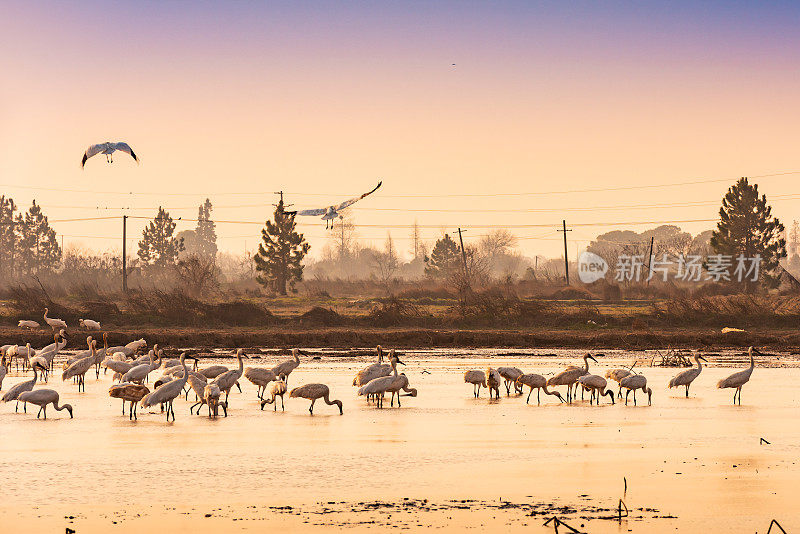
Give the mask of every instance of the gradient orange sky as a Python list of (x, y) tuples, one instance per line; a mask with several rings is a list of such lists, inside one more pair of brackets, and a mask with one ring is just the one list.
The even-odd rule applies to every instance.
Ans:
[[(389, 231), (403, 253), (409, 249), (408, 229), (387, 227), (420, 223), (428, 241), (461, 225), (471, 240), (487, 232), (481, 225), (544, 225), (514, 229), (526, 254), (562, 255), (557, 228), (564, 217), (569, 224), (715, 219), (723, 193), (738, 176), (800, 171), (800, 8), (781, 3), (745, 7), (711, 2), (698, 9), (689, 3), (573, 4), (512, 2), (390, 3), (275, 2), (270, 4), (107, 2), (4, 2), (0, 7), (0, 114), (0, 190), (26, 208), (34, 197), (52, 220), (127, 214), (153, 216), (161, 203), (176, 217), (195, 218), (198, 203), (210, 196), (218, 220), (264, 221), (271, 213), (276, 191), (282, 188), (297, 208), (324, 206), (359, 194), (383, 179), (383, 189), (351, 210), (363, 240), (380, 246)], [(119, 247), (120, 220), (53, 223), (66, 242), (102, 250)], [(755, 180), (773, 201), (774, 213), (788, 225), (798, 214), (800, 173)], [(143, 161), (140, 167), (118, 154), (112, 166), (97, 156), (81, 171), (79, 161), (89, 143), (127, 140)], [(238, 253), (257, 246), (260, 226), (219, 223), (220, 248)], [(718, 179), (730, 181), (676, 187), (583, 193), (460, 197), (435, 195), (532, 193)], [(317, 256), (326, 242), (323, 222), (310, 218), (299, 221)], [(576, 226), (571, 235), (570, 255), (596, 235), (620, 226)], [(132, 220), (128, 229), (133, 251), (146, 220)], [(679, 225), (695, 234), (714, 225), (700, 222)]]

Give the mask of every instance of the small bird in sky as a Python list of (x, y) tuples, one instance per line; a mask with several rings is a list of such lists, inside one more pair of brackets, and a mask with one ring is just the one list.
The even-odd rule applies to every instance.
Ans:
[(333, 229), (334, 220), (342, 216), (338, 213), (358, 201), (375, 192), (382, 184), (382, 180), (374, 189), (357, 197), (345, 201), (337, 205), (332, 205), (324, 208), (312, 209), (289, 212), (301, 216), (322, 216), (322, 219), (326, 221), (326, 229)]
[(89, 146), (82, 158), (81, 165), (83, 168), (87, 160), (97, 154), (106, 154), (108, 163), (113, 163), (113, 152), (118, 151), (128, 153), (138, 164), (139, 160), (138, 157), (127, 143), (123, 142), (106, 142)]

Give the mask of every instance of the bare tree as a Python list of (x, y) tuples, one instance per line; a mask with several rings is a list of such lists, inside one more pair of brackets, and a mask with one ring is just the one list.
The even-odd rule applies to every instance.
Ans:
[(193, 295), (201, 295), (218, 286), (218, 280), (219, 270), (216, 265), (215, 257), (206, 255), (193, 254), (184, 259), (179, 260), (175, 266), (176, 271), (180, 280)]
[(411, 236), (412, 244), (412, 249), (413, 259), (419, 258), (423, 253), (422, 248), (421, 235), (419, 227), (417, 222), (415, 219), (414, 223)]
[(353, 224), (351, 216), (346, 214), (341, 216), (339, 223), (335, 229), (331, 232), (330, 237), (339, 260), (341, 262), (345, 261), (355, 255), (357, 251), (356, 243), (357, 239), (355, 225)]
[(515, 248), (518, 244), (518, 238), (506, 229), (499, 228), (494, 230), (480, 239), (478, 247), (483, 254), (492, 259), (500, 255), (509, 253), (511, 249)]
[(400, 266), (399, 258), (395, 249), (391, 235), (392, 234), (388, 234), (383, 251), (375, 255), (374, 263), (379, 279), (389, 293), (391, 293), (391, 285), (396, 273)]

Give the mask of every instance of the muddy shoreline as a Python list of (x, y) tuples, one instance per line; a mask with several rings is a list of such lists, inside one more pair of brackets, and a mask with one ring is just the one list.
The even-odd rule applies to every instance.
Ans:
[[(524, 348), (647, 349), (664, 348), (718, 350), (755, 346), (791, 352), (800, 349), (800, 331), (787, 328), (759, 328), (758, 330), (723, 334), (718, 327), (642, 329), (616, 328), (559, 329), (555, 328), (497, 329), (339, 327), (283, 326), (265, 327), (233, 327), (219, 328), (138, 326), (134, 327), (113, 327), (107, 331), (110, 345), (126, 343), (132, 339), (143, 337), (150, 343), (158, 343), (163, 346), (208, 348), (221, 347), (250, 347), (281, 348), (297, 346), (339, 348), (368, 347), (380, 344), (400, 348), (484, 348), (495, 347)], [(7, 342), (29, 342), (34, 346), (40, 346), (52, 341), (50, 330), (27, 331), (14, 327), (0, 327), (0, 340)], [(94, 332), (77, 329), (70, 329), (71, 339), (68, 348), (84, 346), (84, 337)]]

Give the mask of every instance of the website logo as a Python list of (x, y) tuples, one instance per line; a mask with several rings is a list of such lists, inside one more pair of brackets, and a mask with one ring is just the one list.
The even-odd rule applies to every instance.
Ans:
[(587, 251), (580, 253), (578, 264), (578, 272), (580, 280), (587, 285), (603, 278), (608, 271), (608, 264), (603, 258), (598, 255)]

